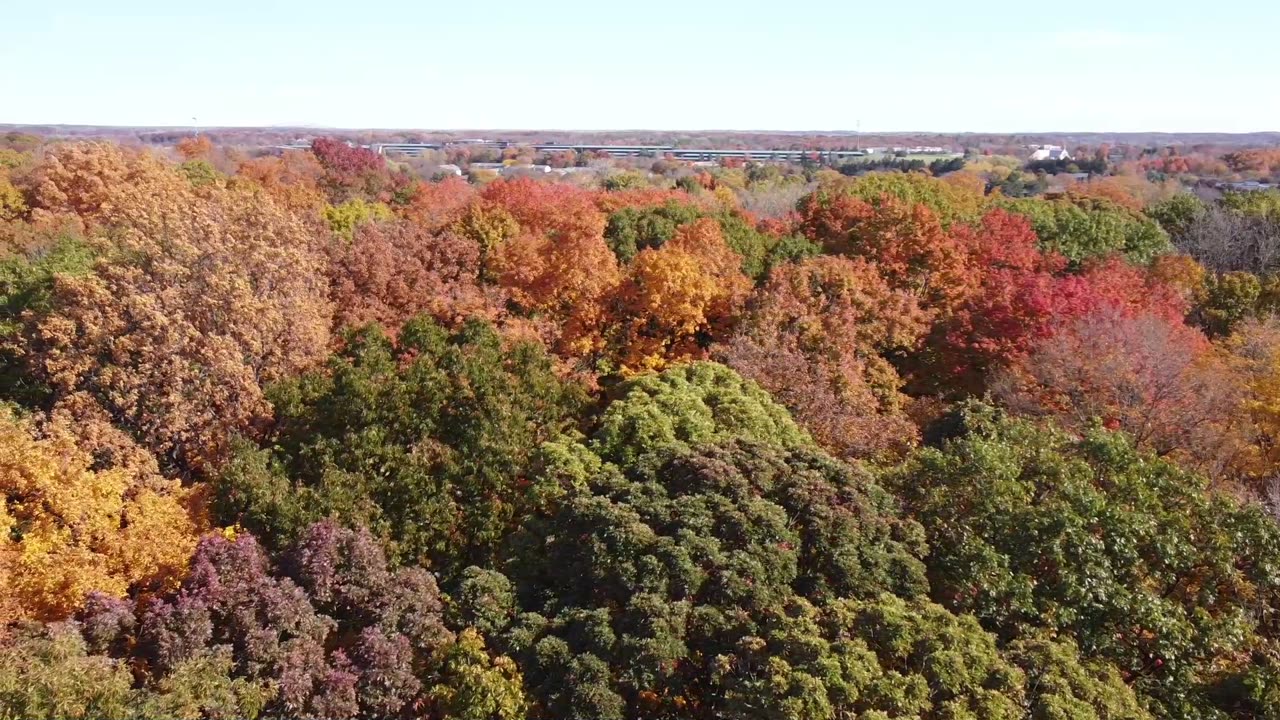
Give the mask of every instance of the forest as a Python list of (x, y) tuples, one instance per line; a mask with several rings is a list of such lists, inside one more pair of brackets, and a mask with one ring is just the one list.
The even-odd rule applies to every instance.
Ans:
[(304, 151), (236, 155), (197, 135), (163, 149), (102, 140), (0, 144), (0, 720), (55, 718), (565, 720), (1227, 720), (1280, 717), (1280, 191), (1230, 192), (1207, 200), (1173, 187), (1102, 178), (1036, 197), (1009, 196), (973, 172), (807, 172), (801, 183), (763, 167), (679, 168), (680, 178), (631, 170), (602, 180), (424, 177), (367, 149), (322, 137)]

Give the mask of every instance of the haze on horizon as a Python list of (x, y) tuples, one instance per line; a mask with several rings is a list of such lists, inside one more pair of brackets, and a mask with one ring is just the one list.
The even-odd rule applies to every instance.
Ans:
[(361, 3), (232, 0), (207, 6), (178, 7), (158, 0), (127, 0), (111, 4), (71, 0), (57, 4), (25, 3), (6, 11), (13, 30), (0, 50), (0, 61), (17, 70), (0, 76), (0, 123), (172, 126), (201, 126), (310, 126), (332, 128), (543, 128), (604, 130), (650, 128), (799, 131), (1044, 132), (1069, 130), (1109, 132), (1245, 132), (1280, 130), (1280, 96), (1271, 91), (1280, 60), (1269, 48), (1280, 6), (1260, 0), (1243, 0), (1203, 8), (1140, 0), (1124, 3), (1083, 0), (1065, 10), (998, 0), (975, 7), (935, 0), (856, 7), (833, 0), (684, 3), (654, 0), (639, 10), (566, 0), (544, 3), (499, 2), (431, 7), (405, 0), (371, 0)]

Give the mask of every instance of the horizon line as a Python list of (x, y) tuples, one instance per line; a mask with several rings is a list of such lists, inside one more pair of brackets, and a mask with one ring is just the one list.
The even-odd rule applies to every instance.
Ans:
[(1025, 130), (1004, 131), (984, 130), (854, 130), (824, 129), (793, 130), (777, 129), (679, 128), (546, 128), (533, 127), (487, 128), (466, 127), (456, 128), (388, 127), (365, 126), (357, 127), (298, 124), (241, 125), (233, 124), (148, 124), (0, 122), (0, 128), (45, 128), (139, 130), (302, 130), (344, 132), (507, 133), (518, 132), (581, 133), (621, 133), (625, 132), (672, 133), (779, 134), (814, 135), (828, 134), (849, 135), (1114, 135), (1219, 135), (1234, 136), (1257, 135), (1280, 135), (1280, 130), (1225, 131), (1217, 130)]

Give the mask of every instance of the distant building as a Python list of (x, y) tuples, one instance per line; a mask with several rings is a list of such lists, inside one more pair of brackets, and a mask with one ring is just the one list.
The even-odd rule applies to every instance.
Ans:
[(901, 156), (917, 155), (922, 154), (935, 155), (948, 154), (951, 152), (949, 148), (945, 148), (941, 146), (892, 146), (894, 147), (874, 148), (867, 148), (864, 150), (848, 152), (848, 155), (856, 156), (860, 156), (884, 154), (891, 154)]
[(1028, 160), (1033, 162), (1040, 161), (1070, 161), (1072, 157), (1065, 148), (1059, 146), (1049, 145), (1035, 147)]
[(499, 173), (506, 177), (515, 176), (524, 176), (550, 173), (551, 169), (549, 165), (512, 165), (503, 167)]
[(1222, 187), (1235, 192), (1253, 192), (1264, 191), (1272, 189), (1275, 186), (1269, 183), (1254, 181), (1244, 181), (1242, 182), (1233, 182), (1223, 183)]

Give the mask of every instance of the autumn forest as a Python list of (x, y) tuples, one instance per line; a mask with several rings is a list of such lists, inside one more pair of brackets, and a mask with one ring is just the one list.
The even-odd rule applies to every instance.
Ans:
[[(1148, 156), (1139, 176), (1097, 173), (1046, 193), (1044, 173), (1001, 172), (989, 156), (860, 169), (712, 163), (533, 177), (426, 173), (353, 142), (318, 137), (308, 148), (237, 154), (198, 134), (164, 147), (106, 140), (55, 141), (9, 134), (0, 152), (0, 720), (55, 718), (562, 720), (1229, 720), (1280, 716), (1280, 190), (1193, 193), (1171, 180), (1186, 159)], [(1255, 151), (1252, 170), (1274, 174), (1280, 161)]]

